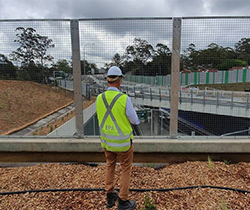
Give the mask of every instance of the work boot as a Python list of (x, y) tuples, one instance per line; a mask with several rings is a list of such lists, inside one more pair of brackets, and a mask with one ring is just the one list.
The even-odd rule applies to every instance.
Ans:
[(112, 208), (115, 204), (116, 201), (118, 197), (118, 192), (116, 191), (113, 193), (107, 193), (107, 206), (105, 207), (110, 208)]
[(121, 200), (118, 196), (118, 206), (117, 210), (132, 210), (136, 208), (136, 202), (133, 200), (129, 201), (131, 200), (122, 201), (124, 200)]

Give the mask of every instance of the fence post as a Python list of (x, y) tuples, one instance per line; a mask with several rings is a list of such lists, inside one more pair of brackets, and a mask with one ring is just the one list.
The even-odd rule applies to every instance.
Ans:
[(161, 135), (163, 135), (163, 112), (161, 112)]
[(233, 101), (234, 97), (234, 94), (235, 93), (231, 92), (231, 109), (233, 109), (233, 105), (234, 99)]
[(159, 87), (159, 99), (161, 103), (161, 89)]
[(96, 129), (96, 125), (95, 121), (96, 115), (93, 115), (92, 119), (93, 123), (93, 135), (98, 135), (96, 134), (96, 130), (95, 127)]
[(71, 35), (72, 58), (73, 72), (73, 78), (74, 78), (73, 82), (74, 94), (75, 107), (76, 127), (76, 136), (79, 137), (83, 137), (84, 133), (83, 124), (83, 111), (82, 90), (81, 75), (80, 56), (80, 52), (79, 31), (79, 24), (78, 20), (75, 19), (70, 21)]
[(247, 92), (246, 99), (246, 109), (249, 109), (249, 94)]
[(178, 100), (179, 84), (179, 80), (180, 60), (180, 55), (181, 35), (181, 23), (182, 19), (180, 18), (173, 18), (173, 26), (172, 47), (172, 56), (171, 75), (172, 75), (171, 82), (171, 94), (170, 115), (170, 138), (177, 138), (178, 126)]
[(171, 89), (169, 89), (169, 102), (171, 105)]
[(181, 105), (182, 102), (182, 91), (180, 89), (179, 94), (179, 101)]
[(204, 90), (203, 95), (203, 106), (205, 106), (206, 98), (206, 90)]
[(86, 96), (90, 101), (91, 97), (91, 92), (90, 85), (87, 83), (85, 87), (86, 89)]
[(193, 90), (191, 90), (191, 105), (193, 105)]
[(153, 116), (153, 110), (151, 108), (151, 136), (153, 136), (153, 119), (154, 121)]
[(216, 102), (217, 109), (219, 106), (219, 92), (217, 90), (217, 92), (216, 96), (217, 94), (216, 98), (217, 104)]

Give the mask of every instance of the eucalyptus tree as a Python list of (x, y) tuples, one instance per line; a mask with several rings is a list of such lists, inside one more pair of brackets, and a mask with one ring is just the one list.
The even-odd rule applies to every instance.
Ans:
[(152, 61), (154, 53), (154, 49), (152, 45), (147, 42), (146, 40), (142, 40), (141, 38), (135, 38), (132, 45), (127, 46), (125, 54), (125, 58), (129, 64), (130, 61), (132, 61), (136, 64), (137, 68), (137, 74), (143, 75), (146, 73), (147, 75), (147, 72), (144, 72), (144, 68), (147, 64), (148, 62)]
[(156, 46), (156, 50), (154, 51), (154, 55), (153, 59), (152, 64), (154, 67), (154, 73), (160, 75), (166, 75), (171, 73), (171, 58), (172, 54), (168, 46), (161, 43), (158, 43)]
[(112, 59), (110, 63), (106, 63), (105, 65), (105, 69), (106, 67), (107, 69), (113, 66), (117, 66), (122, 69), (123, 63), (124, 62), (123, 58), (119, 53), (115, 53), (115, 54)]
[(247, 62), (248, 65), (250, 65), (250, 38), (242, 38), (239, 42), (235, 44), (235, 50), (237, 57), (237, 59), (243, 60), (243, 61)]
[(30, 76), (35, 80), (44, 81), (45, 77), (44, 70), (46, 66), (46, 63), (51, 62), (54, 60), (53, 56), (49, 55), (47, 55), (47, 50), (50, 48), (54, 48), (53, 40), (48, 38), (47, 36), (43, 36), (37, 33), (35, 29), (31, 28), (27, 28), (20, 27), (16, 28), (16, 39), (13, 41), (19, 44), (19, 47), (14, 51), (10, 54), (10, 59), (15, 62), (18, 63), (21, 67), (21, 69), (24, 69), (29, 72)]

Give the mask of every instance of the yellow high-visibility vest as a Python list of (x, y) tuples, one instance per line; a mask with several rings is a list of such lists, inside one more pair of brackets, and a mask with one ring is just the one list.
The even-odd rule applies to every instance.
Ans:
[(131, 143), (131, 139), (133, 139), (133, 134), (131, 125), (126, 115), (126, 107), (127, 95), (117, 91), (109, 90), (103, 93), (98, 95), (96, 105), (97, 114), (99, 125), (100, 132), (101, 146), (109, 151), (118, 152), (123, 152), (129, 150)]

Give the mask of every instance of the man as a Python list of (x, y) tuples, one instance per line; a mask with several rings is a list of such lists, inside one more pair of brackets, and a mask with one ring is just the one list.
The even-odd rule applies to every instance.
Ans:
[[(118, 198), (118, 210), (133, 210), (136, 206), (136, 202), (132, 200), (128, 200), (130, 179), (133, 159), (133, 145), (132, 147), (133, 133), (132, 128), (130, 123), (138, 125), (140, 122), (129, 97), (119, 91), (120, 85), (123, 78), (122, 72), (119, 67), (113, 66), (108, 71), (107, 75), (108, 89), (103, 93), (98, 95), (96, 104), (98, 120), (99, 121), (101, 145), (104, 149), (106, 160), (105, 189), (107, 193), (107, 208), (112, 208), (115, 204), (115, 203)], [(114, 190), (114, 183), (115, 169), (118, 155), (122, 170), (120, 180), (120, 184), (119, 197), (117, 191)]]

